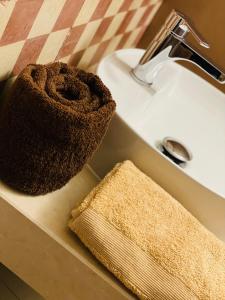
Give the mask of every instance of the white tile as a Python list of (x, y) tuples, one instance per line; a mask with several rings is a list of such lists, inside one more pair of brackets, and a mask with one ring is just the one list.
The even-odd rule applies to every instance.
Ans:
[(8, 1), (3, 4), (0, 4), (0, 38), (1, 38), (4, 31), (7, 25), (12, 12), (16, 2), (16, 0), (11, 0), (13, 1)]
[(122, 34), (115, 36), (109, 43), (109, 44), (106, 49), (104, 53), (104, 57), (105, 56), (111, 53), (116, 50), (117, 47), (123, 36)]
[(0, 75), (0, 80), (3, 80), (7, 78), (10, 74), (13, 69), (19, 55), (22, 49), (25, 42), (26, 41), (21, 41), (19, 42), (10, 44), (3, 46), (0, 47), (0, 56), (1, 60)]
[(64, 41), (69, 31), (69, 28), (66, 29), (54, 32), (49, 35), (41, 52), (37, 60), (37, 63), (43, 64), (47, 63), (52, 62), (54, 61)]
[(74, 26), (75, 26), (88, 23), (96, 8), (99, 2), (99, 0), (86, 0), (83, 5), (73, 25)]
[(79, 62), (78, 67), (81, 68), (85, 69), (86, 70), (97, 49), (99, 46), (99, 44), (97, 44), (93, 46), (87, 48), (82, 57), (80, 61)]
[(133, 0), (130, 7), (129, 6), (129, 10), (138, 9), (143, 1), (141, 0)]
[(59, 59), (59, 61), (64, 63), (68, 63), (71, 56), (72, 55), (69, 55), (65, 57)]
[(162, 3), (162, 1), (158, 1), (158, 2), (154, 4), (154, 6), (151, 11), (149, 16), (146, 21), (145, 24), (149, 25), (155, 15)]
[(150, 0), (150, 3), (153, 4), (157, 4), (161, 5), (162, 4), (162, 0)]
[(101, 22), (101, 20), (97, 20), (95, 21), (89, 22), (85, 28), (78, 42), (75, 47), (73, 53), (83, 50), (88, 47), (89, 44), (96, 32)]
[(104, 41), (112, 38), (116, 33), (119, 27), (123, 21), (125, 17), (126, 13), (127, 12), (121, 12), (123, 13), (118, 13), (113, 19), (105, 33), (102, 39), (102, 41)]
[(53, 1), (47, 0), (45, 0), (42, 5), (36, 18), (31, 29), (29, 34), (29, 38), (30, 38), (38, 36), (45, 34), (50, 33), (55, 24), (56, 21), (66, 1), (67, 0), (60, 0), (54, 1), (53, 5)]
[(143, 28), (137, 28), (137, 29), (131, 32), (128, 39), (127, 40), (124, 46), (124, 48), (128, 48), (136, 46), (134, 44), (134, 42), (138, 36), (138, 35), (142, 29)]
[(146, 7), (142, 7), (144, 8), (139, 8), (135, 13), (131, 20), (126, 29), (126, 33), (127, 32), (134, 30), (141, 19), (146, 10)]
[(121, 2), (117, 0), (112, 0), (112, 1), (109, 6), (106, 12), (104, 17), (107, 17), (115, 15), (118, 11), (121, 6)]

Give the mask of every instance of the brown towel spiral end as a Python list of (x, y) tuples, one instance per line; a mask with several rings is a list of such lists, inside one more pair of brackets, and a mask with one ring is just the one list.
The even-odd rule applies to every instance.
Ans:
[(28, 65), (21, 73), (14, 84), (7, 104), (0, 119), (0, 176), (2, 180), (17, 190), (34, 195), (44, 194), (59, 189), (69, 181), (73, 176), (79, 172), (98, 146), (106, 132), (108, 126), (116, 107), (110, 92), (98, 76), (58, 62), (46, 65)]

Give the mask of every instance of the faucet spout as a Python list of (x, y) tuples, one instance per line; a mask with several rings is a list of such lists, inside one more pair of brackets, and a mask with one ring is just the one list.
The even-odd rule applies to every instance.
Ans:
[(174, 57), (174, 60), (184, 60), (192, 63), (196, 65), (206, 73), (213, 78), (218, 82), (221, 84), (225, 84), (225, 73), (216, 66), (211, 62), (200, 54), (198, 52), (188, 45), (184, 43), (181, 43), (179, 51), (180, 50), (181, 51), (180, 56)]
[(156, 36), (148, 48), (138, 64), (131, 72), (131, 74), (135, 80), (144, 85), (151, 85), (165, 61), (171, 60), (175, 61), (180, 60), (184, 60), (192, 63), (196, 65), (221, 84), (225, 84), (225, 73), (191, 47), (186, 41), (185, 37), (189, 33), (191, 33), (202, 47), (209, 48), (209, 46), (193, 28), (184, 16), (176, 11), (172, 11), (159, 33)]

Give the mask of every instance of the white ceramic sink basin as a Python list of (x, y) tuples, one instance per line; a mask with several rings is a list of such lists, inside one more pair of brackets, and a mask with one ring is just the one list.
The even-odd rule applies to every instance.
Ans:
[[(117, 103), (117, 111), (104, 142), (92, 162), (92, 166), (101, 176), (109, 170), (115, 162), (125, 159), (132, 159), (134, 163), (159, 183), (172, 194), (204, 224), (222, 239), (225, 240), (225, 95), (196, 75), (174, 62), (168, 62), (158, 74), (152, 87), (144, 87), (135, 82), (129, 72), (138, 62), (144, 51), (140, 49), (127, 49), (117, 51), (104, 59), (99, 65), (98, 74), (111, 91), (113, 96)], [(168, 136), (180, 140), (190, 149), (194, 158), (183, 168), (175, 164), (161, 153), (158, 146), (163, 139)]]

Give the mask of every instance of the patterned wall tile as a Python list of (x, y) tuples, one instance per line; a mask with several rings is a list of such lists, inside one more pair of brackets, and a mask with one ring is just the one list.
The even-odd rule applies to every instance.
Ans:
[[(50, 33), (52, 30), (63, 7), (66, 1), (67, 0), (59, 0), (52, 2), (54, 1), (45, 0), (42, 5), (39, 11), (37, 16), (34, 21), (30, 32), (28, 37), (31, 38), (41, 35)], [(26, 0), (26, 2), (34, 2), (34, 3), (38, 0), (30, 0), (32, 1)], [(23, 6), (25, 7), (28, 5), (26, 4)]]
[(129, 10), (133, 0), (124, 0), (121, 6), (119, 11), (122, 12)]
[(123, 19), (121, 24), (116, 33), (117, 34), (122, 34), (122, 33), (126, 32), (126, 30), (129, 24), (134, 16), (136, 11), (135, 10), (132, 10), (128, 11)]
[(20, 73), (26, 65), (30, 63), (31, 62), (36, 61), (39, 56), (46, 41), (48, 37), (47, 35), (43, 35), (30, 39), (26, 40), (19, 55), (17, 59), (13, 70), (13, 74), (16, 75)]
[(109, 17), (117, 14), (118, 13), (121, 6), (119, 4), (118, 6), (118, 1), (114, 0), (112, 0), (104, 16), (107, 17)]
[(91, 17), (94, 13), (99, 3), (99, 0), (92, 0), (90, 1), (86, 0), (83, 5), (73, 25), (74, 26), (75, 26), (88, 23), (90, 21)]
[(97, 48), (95, 53), (94, 53), (91, 62), (90, 60), (90, 65), (96, 65), (101, 58), (102, 56), (103, 58), (106, 49), (108, 45), (108, 40), (105, 41), (101, 43), (100, 44)]
[[(113, 28), (112, 27), (113, 22), (113, 16), (109, 17), (107, 17), (102, 20), (92, 40), (91, 39), (90, 45), (95, 44), (101, 42), (101, 40), (105, 40), (103, 38), (104, 35), (107, 35), (106, 32), (110, 31), (109, 27)], [(115, 21), (115, 18), (114, 19)]]
[[(33, 23), (33, 21), (36, 17), (40, 8), (43, 3), (43, 0), (29, 1), (24, 0), (22, 1), (17, 1), (15, 5), (13, 10), (6, 27), (1, 39), (0, 44), (1, 46), (16, 42), (22, 40), (26, 39), (29, 33)], [(4, 9), (4, 7), (2, 8), (0, 9)]]
[(7, 7), (4, 3), (0, 4), (2, 7), (0, 7), (0, 24), (1, 22), (0, 31), (0, 40), (11, 16), (15, 5), (15, 1), (11, 1), (7, 3)]
[(74, 52), (74, 49), (78, 42), (86, 26), (86, 24), (82, 24), (84, 25), (79, 25), (75, 27), (72, 28), (66, 38), (57, 56), (57, 59), (61, 59), (62, 57), (67, 56)]
[(55, 61), (58, 54), (69, 32), (69, 28), (67, 28), (55, 32), (51, 32), (48, 36), (48, 37), (40, 53), (36, 62), (39, 64), (46, 64), (50, 62), (51, 61)]
[(17, 75), (28, 63), (39, 63), (43, 64), (58, 60), (87, 69), (91, 67), (93, 69), (102, 57), (120, 48), (135, 47), (152, 18), (160, 5), (161, 0), (53, 0), (12, 0), (4, 1), (0, 0), (0, 56), (1, 60), (0, 75), (1, 88), (8, 77)]
[(71, 0), (67, 0), (57, 20), (53, 29), (53, 31), (56, 31), (61, 29), (70, 28), (73, 24), (83, 5), (85, 0), (75, 0), (77, 1)]
[(102, 37), (102, 41), (104, 41), (112, 38), (117, 34), (118, 30), (118, 29), (121, 25), (123, 21), (126, 16), (126, 13), (124, 12), (120, 13), (118, 13), (112, 20), (112, 21), (109, 26), (106, 30), (104, 35)]
[(96, 20), (91, 22), (90, 22), (86, 25), (85, 29), (82, 33), (75, 47), (74, 52), (77, 52), (86, 49), (89, 45), (93, 38), (101, 22), (101, 20)]
[(8, 46), (0, 47), (0, 57), (3, 59), (1, 59), (0, 78), (0, 82), (1, 80), (5, 80), (12, 75), (11, 74), (11, 73), (22, 50), (25, 43), (25, 41), (21, 41), (19, 42), (6, 45)]
[(104, 17), (107, 10), (108, 9), (111, 2), (111, 0), (100, 0), (90, 20), (93, 21), (91, 20), (96, 20), (102, 18), (103, 15)]
[(95, 53), (98, 47), (97, 43), (96, 45), (91, 46), (86, 49), (81, 58), (79, 61), (78, 66), (80, 68), (87, 69), (89, 66), (93, 56), (93, 53)]
[(110, 39), (107, 47), (104, 53), (104, 56), (109, 54), (113, 52), (116, 48), (117, 49), (120, 42), (122, 38), (122, 34), (120, 35), (116, 35), (114, 38)]
[(146, 10), (145, 7), (143, 7), (139, 8), (139, 9), (135, 11), (135, 13), (129, 23), (126, 29), (126, 33), (127, 32), (131, 31), (138, 27), (137, 25), (142, 18)]

